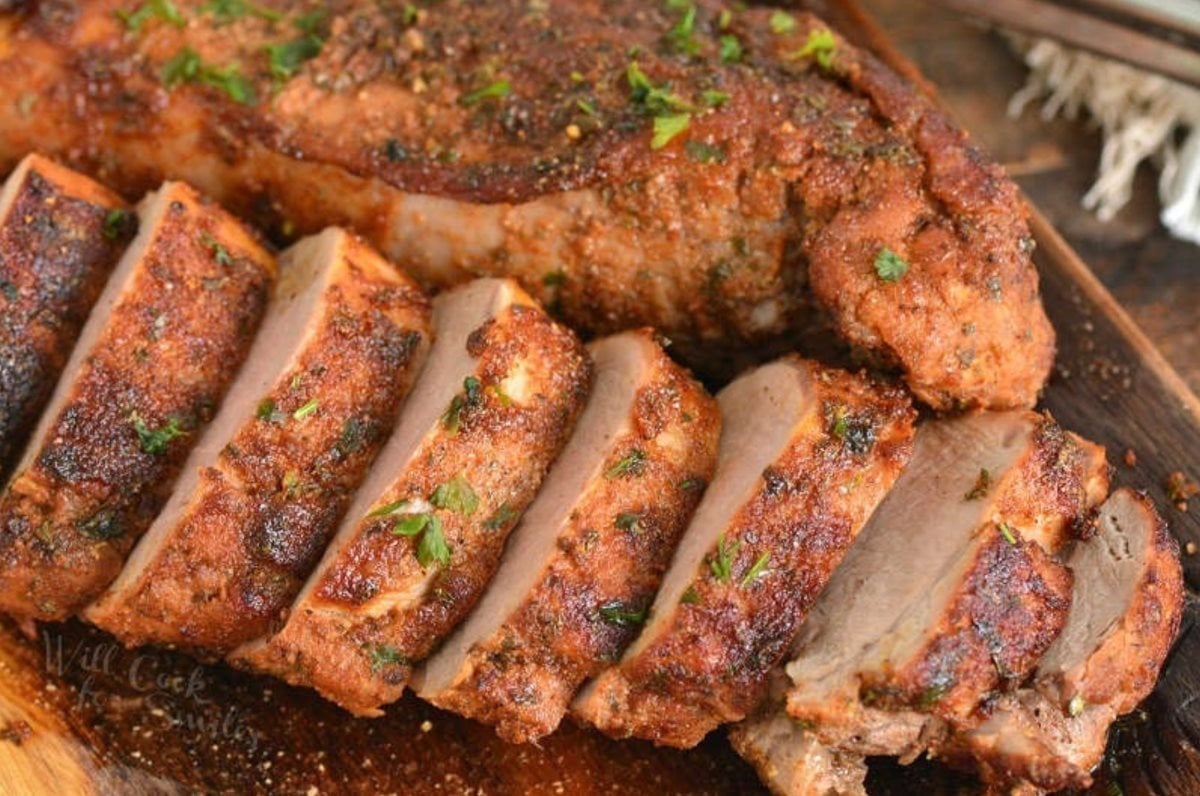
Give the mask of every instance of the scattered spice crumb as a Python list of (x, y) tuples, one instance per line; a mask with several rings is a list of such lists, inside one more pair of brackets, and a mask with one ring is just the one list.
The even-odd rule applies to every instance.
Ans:
[(18, 746), (32, 737), (33, 733), (32, 727), (26, 722), (22, 720), (15, 720), (9, 722), (0, 729), (0, 741), (6, 741)]
[(1123, 456), (1125, 467), (1132, 468), (1136, 467), (1137, 461), (1137, 456), (1135, 451), (1131, 448), (1127, 448)]
[(1197, 550), (1197, 546), (1195, 542), (1190, 541), (1186, 543), (1185, 548), (1186, 554), (1190, 556), (1195, 554)]
[(433, 726), (431, 720), (424, 720), (420, 726), (420, 730), (424, 733), (427, 733), (431, 731)]
[(1182, 470), (1177, 470), (1170, 473), (1167, 477), (1165, 485), (1167, 497), (1179, 511), (1187, 512), (1188, 508), (1188, 502), (1190, 498), (1200, 493), (1200, 485), (1193, 481)]

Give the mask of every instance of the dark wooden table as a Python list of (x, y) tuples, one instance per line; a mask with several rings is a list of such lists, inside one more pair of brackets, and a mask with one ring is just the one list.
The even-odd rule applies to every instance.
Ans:
[(1008, 100), (1025, 82), (1027, 71), (998, 33), (925, 0), (860, 0), (888, 31), (888, 35), (936, 86), (945, 101), (986, 150), (1002, 162), (1032, 199), (1135, 319), (1196, 393), (1200, 393), (1200, 247), (1170, 238), (1158, 221), (1156, 174), (1146, 167), (1139, 174), (1132, 202), (1113, 220), (1104, 224), (1079, 204), (1094, 177), (1100, 149), (1100, 133), (1084, 120), (1043, 122), (1032, 103), (1018, 120), (1007, 117)]

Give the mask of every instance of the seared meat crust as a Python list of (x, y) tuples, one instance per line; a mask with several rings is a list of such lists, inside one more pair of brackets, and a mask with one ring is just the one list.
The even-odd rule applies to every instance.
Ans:
[[(542, 568), (539, 581), (495, 632), (473, 644), (450, 687), (434, 694), (418, 693), (438, 706), (496, 726), (499, 735), (512, 742), (533, 741), (555, 730), (579, 686), (617, 659), (642, 625), (673, 551), (715, 469), (720, 422), (716, 403), (700, 384), (661, 350), (649, 330), (640, 331), (643, 347), (653, 349), (625, 431), (606, 443), (612, 452), (574, 504), (556, 539), (557, 552), (544, 564), (532, 560), (523, 564)], [(602, 384), (599, 375), (594, 394)]]
[(691, 748), (719, 724), (744, 718), (764, 695), (768, 674), (785, 653), (800, 623), (864, 523), (897, 477), (911, 451), (915, 414), (904, 391), (793, 357), (788, 359), (797, 370), (810, 372), (816, 407), (796, 428), (784, 451), (762, 474), (754, 490), (696, 572), (689, 588), (668, 618), (652, 618), (669, 623), (640, 649), (634, 647), (617, 665), (601, 674), (575, 702), (574, 714), (612, 737), (641, 737), (662, 745)]
[(4, 479), (47, 400), (86, 318), (112, 268), (136, 226), (122, 199), (93, 181), (38, 155), (29, 155), (9, 178), (3, 193), (0, 222), (0, 480)]
[[(234, 420), (236, 431), (213, 460), (201, 467), (194, 488), (172, 516), (164, 538), (145, 537), (159, 545), (131, 583), (120, 577), (115, 587), (87, 610), (85, 617), (131, 646), (149, 643), (168, 644), (218, 659), (241, 643), (260, 637), (279, 622), (328, 542), (348, 503), (390, 430), (427, 351), (431, 332), (429, 302), (420, 289), (361, 241), (332, 230), (319, 239), (302, 242), (305, 253), (284, 252), (275, 301), (310, 286), (295, 283), (313, 273), (289, 274), (304, 267), (294, 257), (333, 257), (328, 278), (322, 272), (319, 303), (301, 333), (309, 336), (265, 394), (254, 396), (245, 416)], [(310, 253), (319, 244), (329, 253)]]
[[(276, 22), (254, 14), (221, 21), (199, 0), (177, 3), (187, 26), (152, 17), (130, 32), (113, 12), (130, 8), (124, 0), (66, 4), (46, 0), (9, 15), (0, 31), (0, 107), (14, 109), (0, 137), (0, 163), (38, 148), (67, 157), (125, 191), (136, 191), (168, 175), (188, 179), (248, 216), (289, 234), (339, 223), (355, 227), (422, 281), (442, 287), (480, 274), (512, 276), (576, 327), (595, 334), (646, 324), (670, 334), (696, 365), (711, 369), (727, 353), (776, 353), (812, 320), (814, 301), (851, 345), (903, 370), (916, 395), (937, 408), (1032, 406), (1050, 368), (1054, 336), (1041, 308), (1024, 208), (1013, 185), (928, 98), (809, 15), (795, 15), (793, 27), (772, 25), (770, 8), (739, 9), (722, 22), (723, 2), (700, 0), (690, 21), (682, 10), (635, 0), (563, 0), (531, 7), (522, 0), (449, 0), (414, 11), (360, 0), (335, 0), (308, 40), (310, 59), (281, 65), (270, 49), (298, 39), (294, 24), (318, 4), (263, 0), (286, 17)], [(651, 115), (687, 129), (655, 142)], [(37, 113), (19, 113), (25, 95), (37, 97)], [(909, 266), (899, 277), (894, 256)]]
[[(230, 656), (232, 663), (273, 673), (294, 684), (308, 685), (356, 715), (379, 715), (381, 706), (400, 698), (413, 669), (469, 612), (495, 572), (508, 533), (535, 494), (550, 463), (567, 440), (590, 386), (591, 368), (585, 349), (568, 329), (554, 322), (519, 290), (517, 300), (470, 334), (466, 348), (475, 361), (476, 386), (469, 395), (466, 388), (422, 439), (419, 448), (365, 517), (358, 518), (352, 540), (320, 565), (281, 631), (262, 644), (245, 645)], [(446, 565), (422, 557), (420, 544), (435, 516), (450, 553)], [(395, 529), (404, 516), (394, 512), (420, 506), (431, 517), (419, 534), (405, 534)]]
[[(209, 420), (250, 345), (275, 273), (275, 260), (240, 223), (177, 182), (143, 201), (140, 233), (124, 257), (108, 290), (122, 288), (120, 294), (103, 293), (27, 452), (0, 501), (0, 609), (19, 618), (63, 619), (97, 595), (116, 575), (131, 547), (158, 513), (199, 429)], [(128, 281), (119, 285), (128, 265)]]

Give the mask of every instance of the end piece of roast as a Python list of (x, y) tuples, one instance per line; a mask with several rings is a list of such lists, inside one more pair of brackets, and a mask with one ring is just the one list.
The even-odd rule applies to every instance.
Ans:
[(14, 476), (0, 498), (0, 609), (22, 619), (63, 619), (80, 609), (114, 579), (133, 545), (157, 515), (186, 456), (215, 411), (252, 342), (276, 269), (275, 260), (240, 223), (181, 183), (168, 183), (139, 204), (139, 229), (96, 304)]
[(415, 675), (413, 688), (421, 697), (441, 707), (496, 726), (499, 735), (512, 742), (534, 741), (556, 729), (579, 685), (615, 661), (643, 623), (666, 566), (715, 468), (720, 424), (717, 405), (700, 384), (668, 357), (649, 330), (605, 338), (588, 346), (596, 367), (592, 395), (562, 455), (553, 465), (542, 488), (510, 538), (500, 569), (473, 613)]
[(328, 542), (348, 502), (386, 438), (427, 353), (431, 333), (430, 304), (417, 285), (357, 238), (333, 227), (288, 249), (280, 258), (280, 277), (260, 331), (215, 420), (198, 440), (171, 497), (109, 590), (85, 611), (85, 618), (132, 646), (150, 643), (182, 647), (207, 657), (221, 657), (239, 644), (262, 636), (280, 621)]
[(787, 672), (793, 683), (787, 698), (787, 711), (831, 748), (864, 754), (913, 756), (939, 740), (945, 726), (967, 723), (986, 695), (1019, 682), (1032, 671), (1064, 625), (1070, 603), (1071, 573), (1052, 557), (1106, 491), (1108, 473), (1102, 450), (1065, 432), (1048, 418), (1034, 413), (1000, 413), (929, 422), (918, 430), (913, 459), (837, 570), (796, 638)]
[(416, 663), (425, 658), (474, 606), (497, 567), (506, 537), (535, 494), (550, 463), (564, 445), (587, 396), (592, 368), (585, 349), (568, 329), (554, 322), (510, 280), (478, 280), (434, 299), (435, 340), (426, 365), (392, 435), (352, 503), (330, 547), (301, 592), (282, 628), (275, 635), (243, 645), (229, 656), (232, 663), (277, 675), (294, 684), (308, 685), (357, 715), (380, 715), (380, 707), (400, 697)]
[(692, 747), (720, 723), (742, 719), (763, 695), (768, 673), (785, 653), (798, 625), (857, 534), (901, 470), (910, 453), (914, 414), (905, 392), (789, 356), (748, 373), (725, 388), (718, 396), (723, 422), (717, 472), (679, 546), (641, 634), (618, 663), (601, 674), (576, 698), (572, 711), (580, 719), (615, 737), (635, 736), (668, 746)]
[(4, 479), (49, 397), (85, 321), (117, 259), (131, 237), (135, 226), (133, 215), (120, 197), (88, 178), (33, 153), (22, 160), (8, 178), (0, 195), (0, 418), (0, 480)]
[(959, 736), (942, 755), (955, 762), (973, 764), (991, 784), (1013, 787), (1023, 785), (1051, 791), (1067, 788), (1087, 789), (1091, 784), (1091, 774), (1103, 757), (1109, 728), (1116, 718), (1134, 709), (1151, 691), (1180, 625), (1184, 592), (1177, 545), (1149, 499), (1128, 489), (1120, 489), (1099, 507), (1095, 535), (1076, 543), (1067, 560), (1075, 575), (1072, 604), (1065, 627), (1044, 656), (1028, 686), (1001, 699), (984, 722)]

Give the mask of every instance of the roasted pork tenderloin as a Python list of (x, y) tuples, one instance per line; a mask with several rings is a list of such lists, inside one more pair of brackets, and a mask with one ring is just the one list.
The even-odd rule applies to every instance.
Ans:
[(0, 498), (0, 610), (22, 619), (54, 620), (68, 617), (97, 596), (117, 575), (133, 545), (158, 514), (187, 455), (215, 411), (252, 342), (275, 275), (276, 261), (243, 225), (181, 183), (168, 183), (138, 205), (139, 231), (118, 264), (87, 321), (51, 399), (12, 478)]
[(790, 348), (819, 308), (848, 343), (880, 362), (900, 367), (917, 396), (938, 408), (1032, 406), (1049, 373), (1054, 337), (1041, 305), (1025, 208), (1014, 185), (926, 95), (811, 15), (704, 0), (684, 4), (622, 0), (557, 0), (530, 7), (525, 0), (455, 0), (415, 6), (410, 14), (371, 0), (340, 0), (320, 5), (292, 0), (271, 3), (272, 15), (226, 13), (221, 3), (175, 0), (175, 14), (115, 14), (134, 5), (105, 2), (76, 3), (64, 14), (57, 0), (29, 0), (0, 15), (0, 107), (17, 110), (36, 98), (36, 113), (8, 112), (0, 136), (0, 168), (37, 149), (68, 158), (126, 193), (167, 177), (189, 180), (265, 226), (288, 233), (339, 223), (358, 229), (419, 279), (442, 288), (481, 275), (513, 277), (577, 328), (601, 334), (649, 324), (669, 335), (694, 366), (714, 371), (733, 355), (762, 361)]
[(1102, 449), (1065, 432), (1044, 415), (1017, 412), (979, 415), (928, 422), (918, 431), (912, 461), (842, 562), (797, 635), (786, 671), (792, 682), (787, 698), (787, 713), (829, 747), (842, 752), (912, 758), (923, 751), (936, 750), (951, 729), (975, 724), (981, 704), (992, 695), (1017, 686), (1031, 673), (1065, 625), (1071, 600), (1072, 575), (1056, 557), (1107, 491), (1108, 470)]
[(431, 333), (430, 304), (419, 288), (360, 240), (332, 227), (318, 236), (302, 240), (280, 256), (280, 274), (263, 325), (217, 416), (197, 442), (169, 501), (138, 545), (117, 580), (83, 615), (130, 646), (152, 643), (185, 648), (202, 657), (219, 659), (239, 644), (258, 638), (278, 624), (327, 544), (347, 504), (388, 435), (427, 352)]
[(119, 256), (134, 233), (134, 215), (119, 196), (89, 179), (36, 154), (25, 157), (6, 181), (0, 195), (0, 482), (6, 477), (48, 399), (86, 319)]
[(510, 539), (501, 566), (474, 612), (417, 672), (412, 685), (418, 695), (442, 708), (494, 725), (501, 736), (512, 742), (534, 741), (556, 729), (581, 683), (613, 663), (638, 632), (675, 547), (715, 469), (721, 421), (716, 403), (689, 374), (669, 358), (649, 329), (605, 338), (588, 346), (596, 367), (593, 390), (572, 437)]
[(1121, 488), (1100, 506), (1093, 536), (1076, 543), (1067, 560), (1075, 576), (1073, 598), (1066, 626), (1042, 659), (1030, 683), (1014, 693), (1002, 695), (987, 706), (987, 719), (954, 739), (940, 756), (977, 769), (987, 782), (998, 788), (1042, 792), (1066, 788), (1085, 789), (1092, 785), (1092, 773), (1102, 760), (1110, 727), (1116, 718), (1131, 711), (1150, 693), (1180, 626), (1184, 592), (1177, 544), (1147, 497)]
[(767, 675), (785, 654), (799, 624), (873, 510), (891, 486), (910, 455), (915, 414), (904, 391), (789, 356), (740, 377), (717, 395), (724, 422), (716, 474), (680, 543), (641, 634), (618, 662), (589, 683), (573, 702), (573, 715), (613, 737), (640, 737), (664, 746), (691, 747), (719, 724), (743, 718), (763, 696)]
[(567, 441), (590, 387), (591, 365), (584, 347), (570, 331), (552, 321), (512, 280), (479, 280), (437, 296), (434, 302), (435, 341), (426, 365), (390, 439), (355, 497), (328, 550), (302, 590), (279, 632), (236, 648), (228, 659), (236, 665), (274, 674), (294, 684), (308, 685), (355, 714), (371, 717), (402, 694), (413, 668), (470, 612), (496, 570), (508, 534), (537, 491), (549, 465)]

